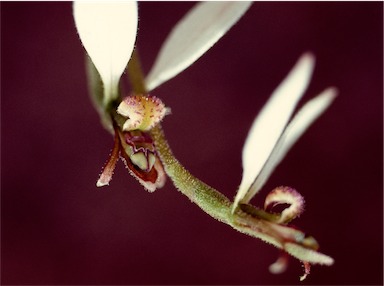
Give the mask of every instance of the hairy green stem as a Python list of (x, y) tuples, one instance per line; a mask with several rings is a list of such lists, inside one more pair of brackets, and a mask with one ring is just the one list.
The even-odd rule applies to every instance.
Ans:
[[(156, 149), (165, 169), (165, 171), (177, 189), (208, 214), (214, 218), (231, 226), (235, 229), (241, 232), (260, 239), (277, 247), (283, 249), (298, 259), (312, 263), (317, 263), (329, 265), (333, 264), (333, 259), (316, 251), (317, 247), (317, 243), (312, 237), (308, 237), (301, 231), (287, 226), (276, 223), (278, 216), (266, 212), (262, 210), (249, 205), (241, 205), (232, 213), (232, 202), (222, 194), (195, 177), (185, 169), (173, 155), (160, 124), (159, 124), (150, 130), (150, 134), (155, 143)], [(146, 94), (145, 82), (137, 52), (135, 51), (128, 66), (128, 72), (134, 94)]]
[(229, 199), (214, 189), (195, 177), (186, 170), (173, 155), (162, 130), (160, 124), (151, 130), (151, 135), (155, 143), (156, 148), (158, 152), (167, 174), (172, 180), (176, 188), (185, 195), (193, 202), (197, 204), (200, 208), (213, 217), (220, 221), (228, 223), (230, 222), (229, 218), (231, 210), (231, 203)]
[[(150, 132), (166, 172), (173, 182), (176, 188), (189, 198), (193, 202), (210, 215), (218, 220), (229, 223), (230, 209), (231, 204), (230, 200), (220, 193), (195, 177), (186, 170), (173, 155), (169, 145), (166, 140), (160, 124), (159, 124), (150, 131)], [(129, 63), (127, 70), (134, 94), (146, 94), (145, 81), (137, 51), (135, 50)]]
[[(225, 196), (218, 191), (211, 187), (192, 175), (188, 170), (186, 170), (174, 156), (166, 139), (160, 123), (151, 129), (150, 133), (167, 174), (178, 190), (189, 198), (193, 202), (197, 204), (201, 209), (214, 218), (220, 221), (228, 224), (240, 231), (250, 234), (249, 228), (240, 223), (236, 223), (243, 220), (246, 213), (239, 209), (234, 213), (232, 213), (232, 202)], [(135, 50), (128, 65), (128, 73), (134, 94), (146, 94), (147, 92), (145, 85), (145, 81), (137, 51)], [(267, 218), (272, 215), (260, 209), (253, 208), (260, 218)]]
[[(274, 232), (266, 234), (259, 234), (259, 230), (265, 228), (263, 219), (272, 216), (262, 210), (254, 208), (254, 213), (258, 213), (258, 218), (253, 217), (253, 229), (245, 222), (250, 220), (251, 216), (239, 209), (232, 213), (232, 202), (225, 196), (215, 189), (211, 187), (192, 175), (188, 170), (186, 170), (174, 156), (166, 139), (160, 123), (158, 125), (151, 129), (150, 133), (166, 172), (168, 176), (172, 181), (176, 188), (204, 211), (212, 217), (231, 226), (239, 231), (265, 240), (279, 247), (280, 243), (271, 238), (266, 239), (265, 235), (270, 236), (276, 236)], [(137, 51), (136, 50), (133, 54), (128, 66), (128, 70), (129, 78), (135, 94), (146, 94), (145, 81)]]

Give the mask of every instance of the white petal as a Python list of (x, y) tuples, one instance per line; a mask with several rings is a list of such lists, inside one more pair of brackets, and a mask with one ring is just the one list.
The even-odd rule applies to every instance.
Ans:
[(138, 16), (137, 15), (137, 5), (136, 1), (125, 1), (115, 2), (112, 1), (108, 2), (74, 2), (73, 8), (76, 27), (84, 47), (92, 60), (102, 79), (104, 85), (105, 103), (117, 96), (119, 80), (131, 56), (133, 50), (136, 37)]
[[(233, 210), (236, 208), (238, 203), (243, 200), (252, 184), (259, 174), (270, 155), (278, 140), (286, 126), (298, 102), (308, 86), (312, 73), (314, 65), (314, 58), (312, 54), (306, 53), (299, 59), (297, 63), (285, 79), (274, 92), (255, 120), (250, 130), (243, 149), (242, 159), (243, 167), (243, 177), (233, 205)], [(258, 189), (254, 190), (255, 194)]]
[(234, 25), (250, 6), (252, 2), (237, 1), (219, 2), (211, 1), (213, 2), (203, 2), (196, 5), (173, 29), (164, 43), (151, 70), (148, 75), (146, 81), (148, 91), (152, 90), (164, 82), (175, 76), (192, 64), (210, 48)]
[(277, 143), (268, 160), (262, 169), (249, 191), (247, 192), (242, 201), (246, 203), (250, 201), (257, 191), (261, 189), (275, 168), (282, 160), (293, 145), (307, 129), (330, 105), (336, 96), (337, 92), (335, 88), (328, 88), (319, 95), (305, 104), (295, 116), (289, 124)]

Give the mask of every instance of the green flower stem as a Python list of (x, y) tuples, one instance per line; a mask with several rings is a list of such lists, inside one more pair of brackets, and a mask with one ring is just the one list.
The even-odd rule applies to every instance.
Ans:
[[(260, 239), (277, 247), (283, 249), (298, 259), (312, 263), (317, 263), (329, 265), (333, 264), (333, 259), (316, 251), (317, 245), (316, 241), (311, 237), (306, 237), (304, 233), (299, 230), (283, 225), (274, 222), (278, 219), (277, 215), (268, 213), (262, 210), (249, 205), (241, 205), (232, 213), (232, 202), (225, 196), (216, 190), (195, 177), (187, 171), (173, 155), (160, 124), (151, 129), (150, 134), (155, 143), (156, 149), (163, 164), (165, 171), (177, 189), (208, 214), (214, 218), (233, 227), (235, 229), (241, 232)], [(146, 94), (145, 82), (137, 52), (135, 50), (128, 66), (128, 73), (134, 93), (139, 94)]]
[[(188, 197), (191, 201), (197, 204), (201, 209), (214, 218), (233, 227), (240, 232), (260, 239), (277, 247), (284, 250), (301, 261), (306, 261), (315, 264), (315, 263), (330, 265), (333, 263), (333, 259), (323, 254), (316, 251), (317, 245), (316, 241), (311, 237), (306, 237), (304, 233), (299, 230), (283, 225), (275, 223), (276, 215), (270, 214), (260, 209), (250, 206), (244, 206), (232, 213), (232, 204), (229, 199), (213, 188), (196, 178), (183, 167), (173, 155), (162, 130), (160, 124), (151, 130), (151, 135), (167, 174), (171, 179), (178, 190)], [(246, 212), (241, 209), (248, 210)]]
[[(239, 232), (258, 238), (279, 248), (285, 248), (285, 243), (290, 243), (295, 245), (301, 250), (301, 254), (294, 251), (287, 251), (292, 255), (302, 260), (306, 260), (306, 250), (311, 251), (304, 245), (305, 241), (305, 234), (298, 230), (282, 225), (276, 224), (271, 220), (276, 220), (276, 216), (259, 209), (249, 206), (253, 209), (249, 213), (239, 209), (232, 213), (232, 202), (222, 194), (195, 177), (186, 170), (173, 155), (162, 130), (160, 124), (151, 130), (151, 135), (167, 174), (171, 179), (178, 190), (188, 197), (191, 201), (195, 203), (204, 211), (212, 217), (231, 226)], [(315, 263), (315, 260), (310, 261)]]
[(160, 125), (151, 130), (151, 135), (167, 174), (171, 179), (177, 189), (185, 195), (193, 202), (197, 204), (201, 209), (214, 218), (231, 226), (241, 232), (263, 240), (274, 245), (279, 248), (283, 247), (284, 242), (289, 241), (296, 243), (304, 239), (304, 234), (300, 231), (276, 224), (271, 221), (276, 219), (276, 216), (251, 206), (252, 212), (245, 212), (239, 209), (232, 213), (232, 202), (222, 194), (195, 177), (186, 170), (173, 155)]
[[(169, 146), (166, 140), (160, 124), (158, 124), (150, 132), (167, 174), (171, 179), (178, 190), (188, 197), (201, 208), (211, 216), (221, 221), (228, 223), (231, 210), (231, 203), (229, 199), (217, 191), (193, 176), (183, 167), (173, 155)], [(139, 53), (135, 50), (128, 65), (127, 69), (130, 82), (134, 93), (137, 94), (146, 94), (145, 82), (138, 54)]]
[[(281, 248), (281, 244), (277, 242), (277, 239), (267, 238), (266, 235), (280, 237), (273, 231), (263, 231), (264, 235), (259, 233), (265, 226), (264, 219), (272, 216), (260, 209), (253, 208), (253, 216), (249, 215), (238, 208), (235, 213), (232, 213), (232, 202), (225, 196), (216, 190), (195, 177), (187, 171), (173, 155), (170, 147), (165, 137), (160, 123), (150, 131), (151, 136), (154, 141), (157, 151), (164, 166), (165, 171), (174, 184), (177, 189), (185, 195), (193, 202), (197, 204), (201, 209), (214, 218), (231, 226), (239, 231), (265, 240)], [(145, 82), (137, 51), (135, 50), (128, 65), (128, 74), (133, 90), (134, 94), (146, 94)], [(252, 225), (246, 222), (252, 220)], [(255, 218), (259, 215), (259, 219)]]
[[(283, 247), (281, 241), (281, 234), (273, 229), (280, 226), (274, 223), (274, 228), (267, 224), (277, 220), (276, 215), (271, 214), (249, 205), (240, 205), (236, 212), (232, 214), (232, 202), (222, 194), (195, 177), (186, 170), (173, 155), (160, 124), (158, 124), (150, 132), (156, 146), (157, 150), (166, 172), (169, 177), (173, 182), (176, 188), (185, 195), (193, 202), (197, 204), (201, 209), (214, 218), (231, 226), (241, 232), (261, 239), (281, 248)], [(121, 127), (125, 123), (125, 118), (118, 114), (115, 107), (119, 104), (120, 98), (106, 107), (103, 103), (103, 89), (100, 77), (91, 61), (87, 60), (87, 70), (89, 82), (89, 86), (94, 104), (98, 107), (104, 126), (113, 133), (111, 117), (116, 124)], [(146, 94), (145, 82), (140, 63), (137, 51), (134, 52), (128, 66), (127, 70), (130, 82), (134, 93), (139, 94)], [(299, 237), (301, 232), (296, 231), (294, 236)], [(283, 232), (290, 233), (285, 228)]]
[(164, 136), (161, 126), (159, 124), (151, 130), (151, 135), (167, 174), (173, 182), (176, 188), (189, 198), (193, 202), (197, 204), (200, 208), (213, 217), (220, 221), (228, 223), (230, 222), (229, 218), (231, 213), (231, 203), (229, 199), (220, 193), (195, 177), (186, 170), (173, 155), (169, 146)]

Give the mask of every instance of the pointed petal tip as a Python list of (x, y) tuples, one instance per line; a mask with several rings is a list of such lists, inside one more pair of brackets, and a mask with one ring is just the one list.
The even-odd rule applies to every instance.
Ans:
[(309, 101), (307, 105), (308, 105), (312, 102), (314, 103), (312, 104), (317, 104), (320, 114), (324, 112), (331, 104), (337, 96), (338, 94), (338, 89), (335, 87), (329, 87), (324, 90), (318, 95), (310, 101)]
[(338, 88), (337, 88), (333, 86), (329, 87), (323, 92), (325, 93), (330, 97), (333, 99), (339, 94), (339, 92)]
[(316, 58), (314, 53), (311, 51), (307, 51), (303, 53), (301, 57), (304, 58), (305, 58), (311, 61), (315, 61), (315, 57)]
[(311, 52), (306, 52), (302, 54), (298, 60), (296, 65), (295, 66), (292, 70), (300, 69), (298, 68), (301, 67), (304, 71), (305, 69), (307, 73), (312, 74), (315, 64), (316, 60), (315, 55)]
[(108, 183), (110, 182), (105, 182), (104, 180), (100, 179), (96, 182), (96, 186), (98, 187), (102, 187), (110, 184)]

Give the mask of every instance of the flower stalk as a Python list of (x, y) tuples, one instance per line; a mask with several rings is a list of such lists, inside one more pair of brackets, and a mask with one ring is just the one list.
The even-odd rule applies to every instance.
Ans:
[[(283, 186), (276, 188), (267, 195), (263, 210), (248, 203), (257, 193), (292, 146), (306, 130), (331, 104), (337, 93), (336, 88), (328, 88), (316, 97), (309, 101), (294, 115), (295, 108), (308, 86), (312, 75), (315, 59), (311, 53), (304, 54), (281, 84), (276, 89), (252, 125), (245, 143), (242, 156), (243, 168), (243, 177), (233, 202), (218, 191), (195, 177), (175, 158), (167, 141), (160, 123), (170, 110), (160, 99), (148, 93), (188, 67), (202, 55), (230, 29), (249, 8), (252, 2), (203, 2), (196, 5), (174, 28), (164, 43), (152, 68), (146, 77), (143, 74), (138, 53), (134, 46), (137, 29), (137, 3), (133, 1), (128, 3), (100, 4), (86, 4), (74, 2), (74, 17), (81, 41), (91, 59), (87, 63), (89, 86), (94, 104), (100, 115), (104, 127), (114, 135), (114, 147), (97, 183), (99, 187), (109, 184), (118, 159), (122, 159), (131, 175), (137, 179), (147, 191), (152, 192), (164, 186), (167, 176), (171, 179), (176, 188), (209, 215), (241, 232), (260, 239), (283, 250), (283, 254), (270, 268), (271, 273), (282, 273), (287, 265), (287, 253), (303, 262), (305, 273), (300, 279), (304, 280), (310, 272), (311, 264), (333, 265), (333, 258), (318, 252), (319, 246), (315, 239), (296, 228), (290, 227), (289, 223), (304, 211), (304, 199), (294, 188)], [(126, 68), (132, 91), (130, 95), (121, 98), (119, 84), (121, 75)], [(275, 206), (280, 204), (289, 205), (283, 211), (274, 212)]]
[[(160, 158), (164, 166), (165, 171), (174, 184), (177, 189), (185, 195), (193, 202), (197, 204), (200, 208), (217, 220), (224, 222), (229, 223), (230, 208), (231, 204), (230, 200), (222, 194), (195, 177), (186, 170), (174, 156), (166, 139), (160, 123), (153, 128), (149, 132), (153, 140)], [(147, 92), (141, 67), (139, 56), (136, 49), (133, 53), (127, 69), (129, 78), (132, 88), (134, 94), (146, 94)]]
[[(195, 177), (187, 170), (183, 166), (174, 156), (166, 139), (160, 123), (153, 128), (149, 132), (153, 140), (166, 173), (173, 183), (176, 188), (204, 211), (212, 217), (220, 221), (229, 225), (238, 231), (260, 239), (281, 249), (304, 262), (306, 273), (309, 272), (309, 263), (331, 265), (334, 259), (317, 251), (318, 245), (315, 239), (299, 230), (281, 224), (282, 221), (286, 220), (284, 211), (280, 214), (271, 213), (247, 204), (241, 204), (233, 213), (233, 203), (224, 195)], [(136, 82), (143, 79), (140, 69), (135, 71), (135, 68), (140, 67), (137, 52), (133, 54), (133, 64), (129, 64), (129, 74), (136, 73), (136, 77), (130, 78), (132, 86), (140, 88), (136, 92), (143, 92), (144, 83)], [(292, 200), (300, 200), (296, 191), (295, 190)]]

